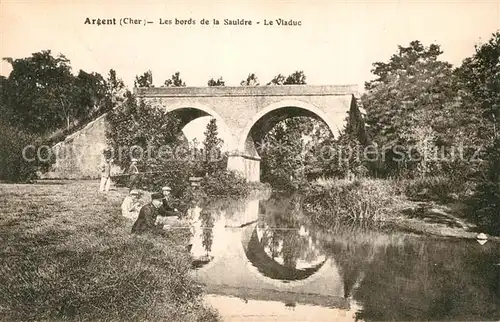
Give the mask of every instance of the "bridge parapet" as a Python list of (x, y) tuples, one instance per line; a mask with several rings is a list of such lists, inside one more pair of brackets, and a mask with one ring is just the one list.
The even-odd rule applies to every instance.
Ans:
[(327, 96), (350, 95), (358, 95), (358, 85), (270, 85), (268, 86), (224, 86), (202, 87), (162, 87), (134, 88), (134, 93), (140, 97), (229, 97), (234, 96), (238, 97), (255, 96)]

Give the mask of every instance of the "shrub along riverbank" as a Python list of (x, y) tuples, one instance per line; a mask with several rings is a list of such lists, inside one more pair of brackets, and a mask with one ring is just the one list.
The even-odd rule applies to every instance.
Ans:
[(319, 180), (306, 186), (301, 193), (305, 194), (304, 201), (304, 209), (309, 215), (314, 223), (330, 230), (339, 224), (352, 223), (372, 224), (384, 228), (406, 231), (428, 235), (472, 238), (477, 235), (477, 227), (469, 220), (471, 211), (468, 205), (462, 201), (472, 194), (472, 188), (451, 182), (444, 178), (429, 178), (398, 180), (363, 179), (354, 181), (340, 180)]
[(0, 314), (4, 320), (76, 320), (80, 321), (115, 320), (215, 321), (218, 317), (214, 311), (203, 304), (201, 297), (202, 290), (188, 275), (191, 263), (189, 255), (185, 250), (186, 235), (180, 230), (176, 231), (168, 238), (130, 235), (131, 223), (120, 215), (120, 203), (128, 190), (119, 188), (106, 194), (99, 194), (97, 183), (81, 181), (65, 183), (22, 185), (0, 185), (0, 241), (3, 247), (0, 251), (2, 272), (0, 276)]

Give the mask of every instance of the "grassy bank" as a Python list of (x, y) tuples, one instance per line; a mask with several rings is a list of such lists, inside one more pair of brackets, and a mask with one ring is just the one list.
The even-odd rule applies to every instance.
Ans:
[(308, 212), (315, 223), (329, 229), (343, 223), (349, 223), (374, 224), (382, 227), (426, 235), (470, 238), (474, 238), (477, 234), (476, 226), (468, 219), (468, 210), (463, 201), (470, 190), (447, 182), (442, 178), (428, 178), (430, 179), (398, 180), (361, 179), (356, 181), (336, 180), (320, 180), (309, 186), (305, 192), (304, 208)]
[(30, 185), (0, 185), (0, 241), (2, 245), (0, 259), (0, 316), (5, 320), (106, 320), (110, 321), (127, 320), (208, 321), (217, 320), (217, 313), (203, 305), (201, 298), (202, 289), (190, 279), (188, 274), (191, 261), (184, 247), (187, 236), (180, 230), (172, 233), (170, 237), (161, 239), (150, 236), (137, 236), (129, 234), (132, 222), (120, 216), (120, 205), (127, 189), (120, 189), (99, 195), (97, 182), (81, 181), (77, 182), (58, 182)]

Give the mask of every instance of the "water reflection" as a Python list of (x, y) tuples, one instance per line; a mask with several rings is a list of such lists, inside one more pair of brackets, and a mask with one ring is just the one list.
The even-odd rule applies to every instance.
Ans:
[(482, 246), (472, 240), (440, 239), (425, 238), (396, 232), (389, 233), (356, 226), (337, 226), (334, 230), (324, 231), (310, 224), (310, 216), (302, 211), (300, 196), (285, 197), (275, 196), (266, 200), (229, 201), (207, 203), (191, 212), (195, 221), (192, 254), (201, 263), (192, 275), (205, 285), (208, 292), (228, 296), (235, 296), (245, 300), (281, 302), (284, 306), (293, 307), (297, 305), (316, 305), (338, 309), (344, 312), (356, 312), (355, 316), (345, 313), (355, 319), (378, 320), (498, 320), (500, 316), (500, 264), (500, 251), (497, 243), (492, 241)]

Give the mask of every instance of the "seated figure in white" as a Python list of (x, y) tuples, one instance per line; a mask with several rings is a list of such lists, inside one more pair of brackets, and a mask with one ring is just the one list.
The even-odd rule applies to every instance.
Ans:
[(125, 197), (121, 206), (122, 214), (124, 217), (135, 220), (137, 219), (141, 206), (139, 202), (138, 203), (139, 192), (136, 190), (131, 190), (128, 196)]

